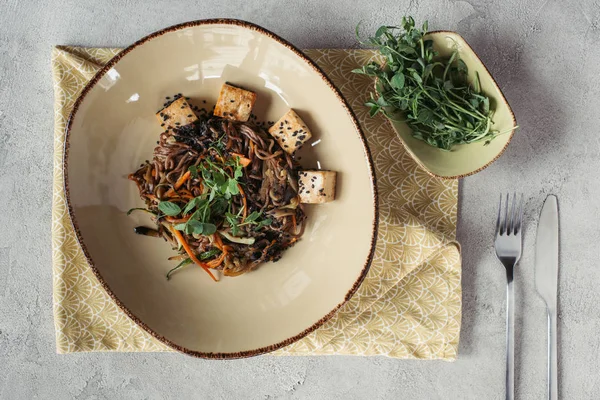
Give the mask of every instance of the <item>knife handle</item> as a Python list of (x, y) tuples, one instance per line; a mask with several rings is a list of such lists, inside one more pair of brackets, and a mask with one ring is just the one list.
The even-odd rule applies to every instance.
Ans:
[(558, 382), (557, 371), (558, 367), (557, 362), (557, 320), (556, 311), (548, 309), (548, 400), (558, 400)]

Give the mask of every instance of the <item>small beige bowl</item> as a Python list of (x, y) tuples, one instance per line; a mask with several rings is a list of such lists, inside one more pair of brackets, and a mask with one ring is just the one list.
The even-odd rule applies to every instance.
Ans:
[(467, 66), (469, 71), (469, 79), (474, 79), (476, 71), (479, 75), (482, 91), (490, 97), (491, 103), (495, 106), (494, 123), (492, 127), (500, 132), (508, 132), (497, 137), (487, 145), (481, 142), (455, 146), (451, 151), (440, 150), (412, 137), (412, 132), (406, 123), (390, 120), (391, 124), (400, 137), (406, 149), (420, 166), (433, 176), (448, 179), (462, 178), (476, 173), (486, 168), (501, 156), (512, 139), (517, 123), (512, 110), (499, 87), (490, 73), (471, 47), (459, 34), (449, 31), (435, 31), (427, 34), (425, 38), (433, 40), (435, 49), (443, 56), (449, 57), (454, 49), (458, 48), (460, 56)]

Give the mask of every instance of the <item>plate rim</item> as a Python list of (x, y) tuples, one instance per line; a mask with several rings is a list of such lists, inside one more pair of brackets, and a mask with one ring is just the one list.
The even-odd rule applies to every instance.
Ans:
[[(66, 122), (62, 161), (63, 185), (69, 218), (78, 243), (89, 266), (102, 287), (122, 312), (126, 314), (135, 324), (160, 342), (174, 350), (196, 358), (213, 359), (234, 359), (250, 357), (268, 353), (282, 348), (296, 342), (322, 326), (326, 322), (354, 295), (368, 273), (374, 257), (378, 233), (379, 221), (379, 203), (374, 164), (371, 152), (365, 135), (354, 112), (346, 99), (338, 88), (319, 66), (301, 50), (276, 34), (256, 24), (241, 19), (219, 18), (210, 18), (185, 22), (167, 27), (149, 34), (136, 41), (122, 50), (95, 74), (84, 87), (74, 103)], [(332, 91), (346, 111), (363, 146), (363, 150), (369, 173), (373, 205), (373, 219), (369, 252), (358, 277), (341, 302), (319, 320), (298, 334), (277, 343), (256, 349), (233, 352), (204, 352), (190, 349), (177, 344), (156, 332), (135, 315), (113, 292), (94, 263), (83, 240), (71, 201), (68, 176), (69, 150), (69, 143), (73, 121), (81, 104), (90, 90), (94, 88), (100, 79), (124, 57), (131, 51), (147, 42), (166, 34), (180, 30), (204, 25), (231, 25), (254, 31), (264, 35), (284, 46), (308, 65), (323, 81)]]

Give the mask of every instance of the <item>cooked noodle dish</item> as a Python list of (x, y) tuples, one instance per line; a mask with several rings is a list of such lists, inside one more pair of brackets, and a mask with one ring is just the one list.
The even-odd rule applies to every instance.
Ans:
[(137, 226), (135, 233), (162, 238), (170, 243), (176, 253), (168, 259), (173, 260), (173, 268), (166, 272), (167, 279), (174, 277), (174, 273), (188, 265), (200, 266), (215, 282), (222, 276), (234, 277), (252, 271), (265, 262), (278, 261), (287, 249), (301, 239), (306, 223), (305, 204), (326, 203), (335, 199), (336, 175), (335, 171), (315, 170), (302, 170), (294, 157), (294, 153), (311, 138), (311, 131), (292, 108), (276, 122), (259, 123), (251, 112), (257, 95), (227, 82), (222, 88), (213, 111), (206, 111), (181, 94), (170, 97), (155, 117), (163, 130), (159, 137), (151, 160), (145, 162), (128, 178), (136, 184), (146, 208), (133, 208), (129, 212), (145, 212), (151, 214), (152, 226)]

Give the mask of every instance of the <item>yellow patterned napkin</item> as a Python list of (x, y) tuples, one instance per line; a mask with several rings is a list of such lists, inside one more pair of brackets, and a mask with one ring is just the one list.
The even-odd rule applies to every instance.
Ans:
[[(377, 56), (373, 50), (307, 50), (306, 54), (321, 67), (341, 90), (354, 110), (365, 133), (374, 159), (380, 200), (380, 227), (375, 256), (370, 271), (357, 292), (330, 321), (303, 339), (272, 354), (279, 355), (320, 355), (324, 354), (379, 355), (402, 358), (455, 360), (457, 354), (461, 317), (461, 279), (460, 254), (455, 242), (458, 182), (433, 178), (419, 168), (407, 153), (396, 135), (382, 118), (369, 119), (363, 102), (372, 85), (369, 78), (349, 73), (353, 69)], [(133, 322), (120, 310), (103, 290), (90, 269), (76, 240), (66, 208), (63, 186), (62, 161), (65, 124), (74, 102), (84, 85), (121, 49), (61, 47), (53, 49), (52, 59), (55, 99), (53, 216), (52, 230), (54, 309), (57, 349), (59, 353), (87, 351), (166, 351), (170, 349), (150, 336)]]

